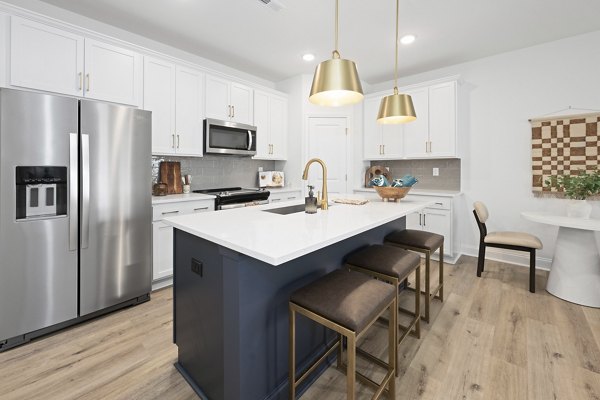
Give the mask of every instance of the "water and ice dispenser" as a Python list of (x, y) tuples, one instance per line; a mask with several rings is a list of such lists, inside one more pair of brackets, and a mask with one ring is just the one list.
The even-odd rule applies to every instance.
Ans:
[(16, 216), (17, 220), (35, 219), (53, 217), (59, 216), (67, 214), (67, 168), (55, 166), (16, 166)]

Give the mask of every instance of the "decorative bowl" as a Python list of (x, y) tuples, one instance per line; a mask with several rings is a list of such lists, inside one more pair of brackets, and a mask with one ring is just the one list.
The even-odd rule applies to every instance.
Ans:
[(411, 188), (412, 187), (374, 187), (380, 197), (385, 201), (393, 201), (395, 202), (403, 198), (407, 195)]

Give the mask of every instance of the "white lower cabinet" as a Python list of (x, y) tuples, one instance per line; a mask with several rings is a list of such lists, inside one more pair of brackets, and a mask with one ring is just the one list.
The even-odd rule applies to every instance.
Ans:
[(171, 216), (192, 214), (202, 212), (214, 211), (214, 200), (210, 199), (208, 200), (202, 200), (170, 203), (153, 205), (153, 281), (157, 281), (171, 277), (173, 274), (173, 228), (161, 220)]
[(302, 197), (302, 193), (300, 190), (294, 191), (288, 191), (280, 193), (278, 193), (278, 192), (274, 190), (270, 192), (269, 201), (271, 203), (275, 203), (284, 201), (288, 201), (300, 199)]
[(413, 213), (407, 216), (406, 221), (406, 229), (423, 230), (439, 234), (444, 236), (444, 254), (453, 257), (454, 253), (453, 232), (453, 224), (452, 199), (448, 198), (435, 198), (428, 196), (409, 195), (406, 199), (413, 198), (416, 200), (434, 200), (435, 204), (426, 208), (419, 212)]

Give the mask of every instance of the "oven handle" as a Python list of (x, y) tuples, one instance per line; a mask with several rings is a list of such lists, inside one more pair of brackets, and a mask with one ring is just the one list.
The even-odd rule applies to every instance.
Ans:
[(253, 142), (252, 135), (252, 133), (249, 129), (248, 132), (248, 140), (249, 144), (247, 150), (251, 150)]

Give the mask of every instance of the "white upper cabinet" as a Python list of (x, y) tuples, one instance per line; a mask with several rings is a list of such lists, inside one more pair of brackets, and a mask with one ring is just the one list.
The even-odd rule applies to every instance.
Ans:
[(381, 100), (384, 95), (378, 95), (368, 98), (364, 102), (364, 158), (370, 160), (381, 160), (402, 158), (403, 154), (403, 134), (401, 126), (390, 124), (378, 124), (376, 120)]
[(152, 112), (152, 152), (156, 154), (176, 154), (175, 122), (175, 90), (176, 68), (174, 64), (161, 60), (145, 57), (144, 64), (144, 101), (143, 108)]
[(456, 81), (431, 86), (429, 89), (429, 139), (430, 142), (429, 149), (430, 156), (443, 157), (447, 157), (456, 156), (456, 139), (457, 133), (456, 128), (457, 124), (456, 91)]
[(220, 78), (212, 76), (206, 76), (206, 94), (205, 98), (206, 106), (206, 117), (222, 120), (229, 120), (235, 122), (251, 125), (253, 124), (253, 89), (249, 87)]
[(124, 104), (139, 106), (141, 99), (142, 75), (142, 56), (132, 51), (81, 36), (43, 24), (18, 17), (11, 17), (11, 35), (10, 58), (11, 68), (10, 85)]
[(202, 99), (204, 74), (194, 69), (175, 65), (167, 61), (146, 57), (144, 61), (144, 109), (152, 111), (153, 128), (152, 137), (152, 153), (164, 155), (173, 154), (191, 156), (202, 156), (203, 152), (202, 130), (203, 116), (203, 106)]
[(29, 20), (17, 17), (11, 17), (10, 57), (10, 85), (76, 96), (83, 96), (84, 53), (84, 38), (80, 36)]
[(287, 154), (287, 99), (276, 95), (256, 90), (254, 93), (254, 123), (257, 128), (257, 153), (254, 158), (259, 159), (286, 160)]
[(203, 156), (203, 90), (204, 74), (197, 70), (178, 66), (176, 72), (176, 140), (177, 154), (189, 156)]
[(404, 133), (404, 145), (406, 157), (421, 158), (428, 157), (429, 125), (429, 111), (428, 100), (429, 96), (428, 87), (403, 92), (411, 96), (417, 119), (402, 126)]
[(142, 84), (142, 56), (132, 51), (91, 39), (85, 39), (85, 97), (100, 100), (136, 106), (140, 105), (140, 99)]
[(457, 110), (456, 81), (450, 81), (408, 91), (406, 92), (412, 95), (414, 107), (417, 114), (417, 120), (404, 126), (404, 137), (405, 157), (410, 158), (445, 157), (457, 157), (456, 147), (457, 133)]
[(403, 124), (391, 125), (377, 125), (376, 118), (381, 98), (390, 93), (384, 92), (368, 95), (364, 102), (364, 156), (365, 160), (381, 160), (407, 158), (456, 157), (457, 125), (457, 82), (453, 80), (440, 83), (411, 87), (399, 92), (411, 95), (417, 117), (415, 121)]

